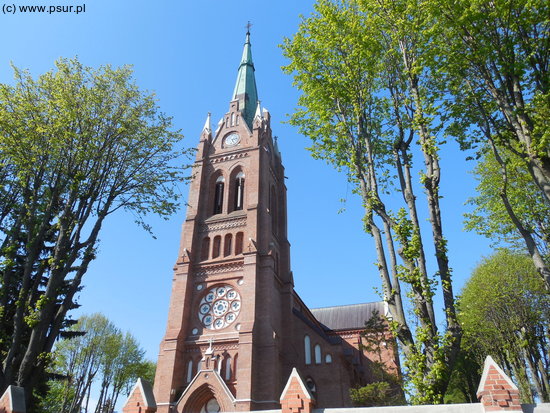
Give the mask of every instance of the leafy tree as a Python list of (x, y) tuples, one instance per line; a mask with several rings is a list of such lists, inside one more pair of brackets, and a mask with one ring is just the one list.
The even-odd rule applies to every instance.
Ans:
[(370, 376), (372, 382), (362, 387), (350, 389), (350, 398), (355, 406), (388, 406), (405, 405), (405, 401), (400, 372), (395, 370), (394, 367), (386, 364), (383, 358), (382, 349), (391, 350), (397, 355), (397, 349), (395, 341), (388, 333), (388, 326), (387, 322), (376, 310), (372, 316), (365, 324), (365, 329), (361, 334), (361, 338), (360, 349), (369, 352), (371, 361), (369, 366)]
[[(454, 97), (449, 106), (449, 114), (456, 122), (455, 134), (460, 137), (464, 146), (475, 146), (480, 140), (487, 142), (482, 148), (491, 147), (495, 158), (501, 166), (501, 177), (504, 186), (511, 182), (507, 162), (513, 154), (515, 167), (520, 166), (528, 172), (528, 176), (546, 203), (550, 205), (550, 76), (548, 71), (550, 62), (550, 6), (544, 1), (521, 0), (515, 1), (461, 0), (443, 3), (429, 0), (421, 2), (433, 18), (433, 32), (434, 40), (431, 44), (440, 72), (445, 74), (445, 81), (450, 94)], [(529, 227), (518, 216), (513, 203), (506, 199), (506, 187), (500, 197), (512, 221), (521, 235), (537, 269), (550, 289), (550, 268), (538, 248)]]
[[(284, 40), (283, 51), (290, 62), (284, 71), (294, 75), (295, 85), (303, 92), (299, 101), (300, 107), (289, 121), (313, 141), (312, 152), (314, 157), (325, 159), (347, 173), (362, 199), (365, 210), (365, 228), (374, 238), (385, 297), (393, 317), (390, 325), (404, 353), (407, 375), (414, 388), (412, 400), (417, 403), (441, 403), (448, 383), (452, 366), (459, 350), (461, 330), (457, 321), (445, 239), (443, 235), (439, 193), (441, 173), (438, 134), (442, 127), (437, 106), (443, 92), (428, 64), (431, 57), (423, 47), (430, 42), (429, 34), (432, 23), (424, 10), (411, 1), (337, 0), (319, 0), (315, 6), (315, 14), (303, 20), (294, 38)], [(426, 251), (419, 219), (412, 164), (415, 142), (419, 144), (423, 166), (420, 183), (425, 191), (439, 281), (444, 301), (446, 327), (444, 332), (439, 331), (433, 306), (436, 282), (428, 272)], [(392, 192), (401, 193), (403, 206), (393, 212), (386, 206)], [(406, 293), (411, 298), (414, 320), (407, 319), (403, 297)]]
[(473, 356), (480, 367), (483, 363), (484, 357), (489, 354), (495, 358), (508, 374), (512, 376), (519, 385), (522, 401), (532, 403), (536, 396), (543, 401), (550, 401), (550, 359), (548, 354), (550, 334), (548, 321), (550, 317), (550, 298), (546, 292), (542, 281), (528, 256), (507, 250), (499, 250), (479, 264), (462, 291), (459, 318), (464, 330), (463, 347), (467, 353)]
[(101, 373), (101, 386), (99, 398), (95, 413), (111, 413), (115, 406), (121, 393), (125, 391), (127, 395), (139, 376), (152, 382), (154, 378), (155, 365), (148, 361), (143, 360), (144, 352), (131, 334), (127, 333), (123, 335), (119, 332), (105, 338), (105, 345), (102, 353), (100, 373)]
[(176, 211), (178, 194), (175, 187), (183, 180), (183, 168), (173, 166), (175, 160), (187, 152), (174, 147), (182, 137), (180, 133), (171, 131), (171, 119), (160, 112), (153, 96), (140, 90), (133, 82), (130, 67), (114, 69), (109, 66), (93, 69), (82, 65), (76, 60), (62, 59), (56, 62), (56, 69), (33, 79), (29, 73), (15, 68), (15, 85), (0, 85), (0, 352), (2, 359), (0, 370), (0, 392), (12, 383), (24, 387), (29, 396), (50, 360), (49, 354), (56, 340), (63, 331), (74, 322), (67, 318), (67, 312), (77, 306), (74, 297), (81, 288), (81, 281), (96, 253), (100, 231), (107, 216), (120, 209), (132, 212), (137, 221), (147, 229), (144, 219), (150, 212), (166, 217)]
[(522, 160), (511, 152), (502, 152), (496, 156), (494, 152), (490, 149), (483, 152), (483, 156), (475, 167), (474, 172), (479, 182), (476, 196), (470, 199), (469, 203), (475, 206), (474, 212), (467, 214), (467, 229), (474, 230), (498, 242), (503, 242), (516, 248), (520, 248), (524, 239), (528, 237), (542, 257), (548, 258), (550, 243), (550, 204), (546, 202), (525, 168)]
[(152, 382), (154, 377), (155, 364), (144, 359), (144, 351), (130, 333), (124, 334), (101, 314), (93, 314), (82, 318), (70, 331), (86, 331), (83, 336), (63, 340), (58, 343), (53, 354), (54, 362), (49, 372), (55, 377), (48, 382), (49, 391), (42, 399), (40, 411), (46, 413), (80, 413), (83, 409), (87, 412), (92, 383), (100, 382), (100, 392), (95, 410), (96, 413), (112, 413), (121, 393), (128, 395), (137, 378), (141, 377)]
[(444, 399), (445, 404), (464, 403), (478, 403), (477, 392), (478, 386), (481, 379), (481, 375), (483, 367), (475, 353), (470, 350), (463, 339), (461, 350), (458, 355)]
[(363, 407), (380, 406), (394, 406), (403, 404), (403, 400), (400, 396), (395, 394), (395, 391), (389, 382), (382, 381), (380, 382), (374, 382), (362, 387), (350, 389), (350, 397), (354, 405)]

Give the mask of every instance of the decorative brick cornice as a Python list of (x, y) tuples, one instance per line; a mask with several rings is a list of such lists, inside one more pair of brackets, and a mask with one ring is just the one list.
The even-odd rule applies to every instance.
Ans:
[(210, 264), (204, 264), (198, 265), (194, 267), (194, 273), (195, 277), (203, 277), (216, 274), (238, 271), (242, 270), (244, 266), (244, 260), (239, 261), (226, 263)]
[(244, 158), (249, 156), (248, 152), (236, 152), (238, 153), (234, 153), (223, 156), (209, 158), (212, 164), (217, 163), (223, 162), (236, 159)]
[(219, 221), (209, 222), (201, 225), (199, 229), (201, 233), (225, 230), (242, 227), (246, 226), (246, 216), (238, 216), (233, 218), (225, 218)]
[[(230, 343), (223, 343), (213, 344), (212, 347), (215, 353), (227, 350), (238, 350), (239, 345), (238, 342), (232, 342)], [(200, 345), (190, 346), (185, 349), (183, 353), (204, 353), (209, 346), (209, 344)]]

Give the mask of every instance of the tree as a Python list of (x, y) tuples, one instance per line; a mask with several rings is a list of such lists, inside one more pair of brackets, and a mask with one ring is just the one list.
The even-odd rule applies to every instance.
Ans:
[(402, 378), (399, 371), (395, 371), (385, 363), (382, 354), (382, 348), (385, 347), (391, 349), (397, 357), (397, 348), (394, 338), (388, 335), (388, 326), (387, 321), (376, 310), (370, 319), (365, 322), (365, 329), (361, 334), (360, 350), (369, 352), (372, 356), (369, 367), (372, 382), (362, 387), (350, 389), (350, 398), (355, 406), (389, 406), (404, 405), (406, 402), (404, 396)]
[(60, 341), (57, 345), (52, 357), (53, 362), (48, 372), (53, 375), (54, 379), (48, 382), (49, 390), (42, 404), (45, 412), (55, 411), (60, 412), (80, 412), (82, 405), (87, 404), (86, 398), (91, 390), (92, 384), (97, 377), (105, 360), (104, 352), (111, 350), (110, 342), (118, 333), (117, 327), (101, 314), (94, 314), (90, 316), (83, 316), (69, 331), (80, 332), (85, 334)]
[(183, 179), (183, 167), (175, 166), (175, 161), (188, 152), (175, 147), (182, 137), (180, 133), (171, 131), (171, 119), (160, 112), (153, 96), (141, 91), (133, 82), (130, 67), (116, 69), (106, 66), (95, 69), (83, 66), (76, 59), (56, 61), (56, 70), (45, 73), (35, 80), (26, 72), (15, 68), (15, 85), (0, 85), (0, 353), (2, 357), (0, 372), (0, 392), (12, 383), (24, 387), (28, 397), (50, 360), (49, 354), (58, 336), (74, 322), (67, 318), (67, 312), (77, 306), (74, 297), (81, 287), (81, 281), (96, 253), (100, 232), (106, 217), (120, 209), (131, 212), (139, 223), (150, 231), (144, 219), (151, 212), (166, 218), (176, 210), (179, 195), (175, 188)]
[[(452, 366), (459, 350), (461, 330), (456, 318), (451, 278), (439, 204), (439, 192), (441, 173), (438, 154), (439, 144), (437, 135), (443, 126), (439, 120), (437, 104), (443, 93), (430, 68), (424, 46), (429, 43), (430, 22), (424, 10), (411, 1), (321, 0), (316, 3), (314, 16), (303, 20), (297, 33), (283, 44), (284, 55), (291, 60), (284, 71), (294, 75), (295, 85), (303, 92), (299, 101), (300, 107), (289, 121), (313, 141), (312, 156), (324, 159), (347, 172), (349, 180), (356, 185), (356, 192), (361, 196), (365, 210), (365, 230), (373, 236), (378, 257), (377, 264), (392, 317), (390, 325), (404, 353), (407, 375), (414, 388), (412, 400), (417, 403), (441, 403), (448, 383)], [(432, 242), (444, 302), (446, 327), (442, 334), (439, 330), (433, 306), (436, 282), (428, 272), (427, 257), (418, 212), (412, 163), (415, 141), (419, 144), (424, 166), (420, 182), (425, 192), (432, 233)], [(403, 207), (390, 211), (384, 196), (393, 192), (402, 194)], [(411, 297), (415, 327), (411, 328), (403, 300), (404, 293)]]
[(475, 175), (478, 180), (477, 194), (468, 202), (476, 208), (470, 213), (466, 214), (467, 222), (467, 229), (474, 230), (481, 234), (493, 239), (497, 242), (502, 242), (519, 249), (524, 241), (524, 234), (528, 237), (543, 257), (549, 257), (550, 237), (550, 205), (545, 200), (525, 168), (522, 160), (510, 152), (503, 152), (495, 157), (495, 153), (488, 148), (482, 155), (474, 170)]
[(119, 332), (105, 338), (105, 346), (102, 352), (101, 367), (101, 386), (99, 398), (95, 413), (112, 413), (120, 395), (124, 390), (126, 395), (130, 392), (131, 388), (139, 377), (152, 382), (154, 378), (155, 364), (143, 360), (144, 352), (139, 346), (139, 344), (131, 334), (127, 333), (123, 335)]
[(478, 265), (462, 291), (459, 318), (464, 330), (463, 348), (474, 357), (479, 366), (483, 366), (483, 358), (490, 353), (519, 385), (522, 401), (532, 404), (535, 397), (544, 402), (550, 401), (550, 360), (548, 352), (550, 335), (548, 320), (550, 319), (550, 298), (546, 292), (542, 281), (528, 256), (507, 250), (499, 250)]
[(144, 351), (139, 345), (134, 337), (128, 333), (124, 334), (111, 323), (106, 317), (100, 314), (93, 314), (89, 316), (83, 316), (76, 325), (72, 327), (70, 331), (84, 331), (85, 335), (74, 338), (62, 340), (57, 344), (53, 354), (55, 360), (49, 372), (55, 377), (48, 382), (49, 390), (41, 404), (41, 408), (44, 413), (80, 413), (83, 409), (87, 412), (92, 383), (100, 382), (100, 392), (95, 410), (98, 413), (114, 413), (114, 408), (121, 393), (128, 395), (137, 378), (141, 377), (152, 382), (155, 368), (155, 364), (144, 359)]
[[(435, 40), (431, 44), (440, 72), (444, 74), (450, 95), (454, 98), (449, 103), (449, 113), (456, 121), (455, 133), (466, 147), (473, 147), (480, 141), (485, 141), (482, 150), (490, 147), (501, 167), (503, 186), (510, 182), (506, 162), (512, 154), (524, 169), (546, 203), (550, 205), (550, 76), (548, 71), (550, 62), (550, 7), (547, 2), (526, 0), (512, 1), (460, 0), (452, 2), (425, 1), (424, 6), (433, 17), (433, 35)], [(503, 188), (502, 201), (512, 221), (521, 235), (537, 269), (550, 289), (550, 268), (528, 229), (515, 214), (514, 205), (506, 200), (506, 188)]]

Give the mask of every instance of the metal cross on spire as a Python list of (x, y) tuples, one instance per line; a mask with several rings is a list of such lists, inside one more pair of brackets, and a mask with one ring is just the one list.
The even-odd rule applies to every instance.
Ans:
[(253, 26), (249, 20), (247, 24), (245, 27), (247, 30), (247, 34), (250, 34), (250, 28)]

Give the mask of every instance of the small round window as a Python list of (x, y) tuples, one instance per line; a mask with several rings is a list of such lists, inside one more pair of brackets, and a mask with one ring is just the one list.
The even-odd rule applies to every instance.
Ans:
[(219, 405), (216, 399), (212, 398), (213, 399), (208, 400), (205, 404), (200, 411), (200, 413), (217, 413), (221, 410)]

